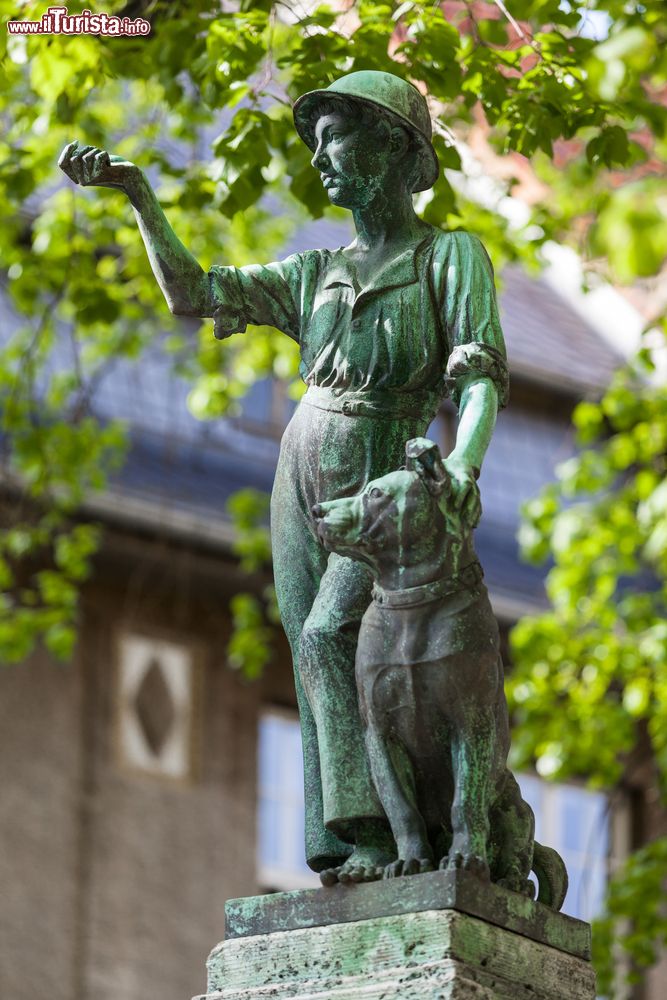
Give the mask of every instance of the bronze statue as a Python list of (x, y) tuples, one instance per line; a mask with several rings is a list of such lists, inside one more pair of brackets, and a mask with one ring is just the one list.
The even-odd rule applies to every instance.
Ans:
[(566, 872), (557, 852), (534, 842), (534, 817), (506, 763), (510, 740), (499, 635), (468, 527), (451, 504), (451, 479), (435, 443), (421, 437), (406, 443), (406, 466), (368, 483), (361, 494), (320, 504), (313, 511), (324, 547), (369, 566), (374, 579), (372, 600), (361, 622), (356, 657), (356, 678), (371, 773), (397, 844), (397, 857), (382, 872), (387, 878), (461, 866), (516, 892), (532, 896), (534, 888), (528, 877), (532, 868), (539, 878), (539, 900), (559, 910), (567, 888)]
[[(414, 86), (389, 73), (354, 72), (296, 101), (293, 114), (298, 133), (310, 149), (331, 203), (351, 210), (357, 236), (347, 248), (301, 252), (279, 262), (240, 268), (213, 266), (207, 275), (172, 231), (144, 174), (137, 166), (98, 149), (71, 143), (61, 155), (60, 167), (78, 184), (118, 187), (130, 197), (156, 278), (174, 314), (214, 318), (216, 338), (223, 339), (253, 324), (271, 324), (300, 343), (302, 376), (308, 388), (284, 435), (272, 498), (272, 543), (278, 604), (293, 656), (304, 749), (307, 861), (326, 883), (378, 879), (396, 860), (396, 843), (371, 777), (358, 704), (354, 665), (360, 622), (371, 601), (372, 574), (363, 561), (323, 549), (311, 509), (360, 492), (368, 482), (395, 470), (404, 460), (405, 443), (424, 434), (447, 394), (460, 410), (456, 446), (442, 462), (448, 478), (448, 507), (467, 533), (476, 525), (481, 509), (476, 481), (500, 407), (507, 401), (508, 376), (490, 261), (478, 238), (465, 232), (446, 232), (424, 223), (414, 212), (412, 194), (435, 184), (438, 173), (427, 103)], [(455, 863), (484, 872), (486, 863), (480, 839), (457, 846)], [(503, 763), (480, 760), (473, 766), (502, 767)]]

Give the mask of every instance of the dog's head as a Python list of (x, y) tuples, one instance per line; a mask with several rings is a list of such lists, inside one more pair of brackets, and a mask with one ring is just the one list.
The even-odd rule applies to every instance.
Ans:
[(326, 548), (342, 555), (366, 562), (376, 569), (381, 561), (412, 563), (426, 560), (436, 544), (442, 544), (442, 536), (451, 532), (446, 515), (446, 503), (451, 490), (451, 482), (437, 445), (425, 438), (415, 438), (406, 443), (406, 466), (370, 482), (359, 495), (318, 504), (313, 509), (319, 537)]

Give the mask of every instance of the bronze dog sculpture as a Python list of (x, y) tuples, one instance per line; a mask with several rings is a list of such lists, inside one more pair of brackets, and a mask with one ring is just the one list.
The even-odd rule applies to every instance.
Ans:
[(449, 478), (436, 444), (420, 437), (406, 444), (406, 466), (369, 483), (361, 494), (317, 505), (313, 511), (324, 547), (368, 565), (374, 578), (373, 600), (362, 621), (356, 655), (356, 679), (372, 776), (396, 842), (398, 858), (376, 874), (379, 878), (409, 875), (441, 868), (465, 868), (517, 892), (532, 896), (531, 868), (538, 878), (538, 900), (560, 910), (567, 888), (567, 873), (557, 852), (534, 842), (534, 817), (506, 763), (510, 739), (498, 631), (469, 533), (463, 533), (459, 517), (448, 509)]

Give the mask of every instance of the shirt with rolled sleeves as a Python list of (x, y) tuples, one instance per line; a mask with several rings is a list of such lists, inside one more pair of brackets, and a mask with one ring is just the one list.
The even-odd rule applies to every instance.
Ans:
[(274, 326), (299, 343), (301, 355), (300, 375), (308, 386), (348, 400), (387, 396), (398, 407), (413, 400), (435, 412), (441, 399), (449, 394), (458, 406), (461, 385), (471, 374), (490, 378), (497, 389), (499, 408), (507, 404), (508, 378), (505, 347), (497, 309), (492, 265), (479, 239), (468, 233), (432, 229), (425, 238), (387, 263), (366, 286), (360, 287), (353, 262), (341, 250), (314, 250), (298, 253), (274, 264), (211, 268), (209, 275), (216, 338), (221, 339), (245, 330), (248, 324)]
[(426, 226), (424, 238), (389, 261), (364, 288), (359, 284), (355, 267), (342, 250), (312, 250), (263, 266), (213, 267), (210, 272), (211, 304), (217, 338), (222, 339), (251, 325), (273, 325), (299, 343), (301, 356), (300, 374), (309, 387), (283, 435), (273, 491), (271, 524), (274, 578), (281, 619), (293, 651), (303, 736), (306, 797), (306, 854), (314, 868), (346, 857), (344, 842), (360, 820), (384, 818), (366, 760), (354, 668), (356, 630), (371, 598), (371, 576), (361, 563), (324, 550), (318, 538), (312, 511), (314, 504), (358, 493), (369, 481), (398, 467), (405, 458), (405, 442), (425, 433), (443, 398), (449, 394), (457, 405), (464, 382), (473, 374), (493, 380), (501, 406), (506, 402), (508, 381), (504, 344), (497, 311), (492, 266), (478, 238), (463, 232), (447, 233)]

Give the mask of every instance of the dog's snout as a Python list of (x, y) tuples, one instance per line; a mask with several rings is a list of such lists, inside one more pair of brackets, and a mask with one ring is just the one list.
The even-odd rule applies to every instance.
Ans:
[(316, 519), (322, 519), (325, 515), (324, 509), (320, 503), (313, 505), (311, 512), (312, 516)]

